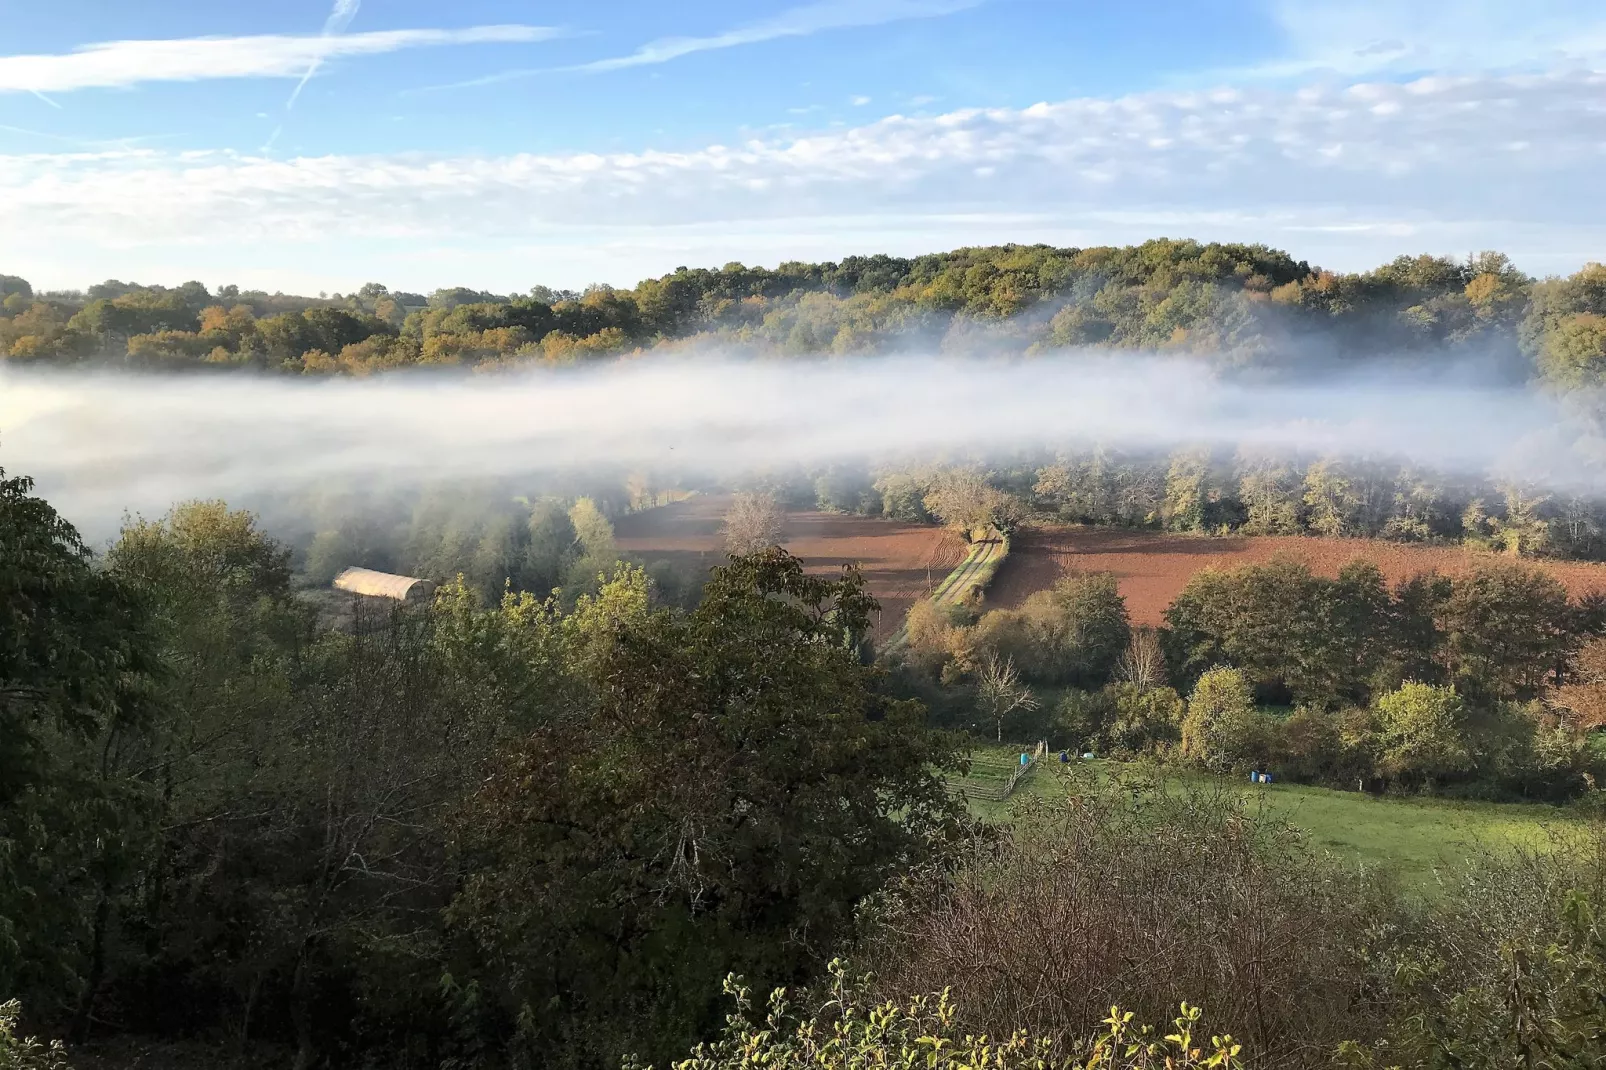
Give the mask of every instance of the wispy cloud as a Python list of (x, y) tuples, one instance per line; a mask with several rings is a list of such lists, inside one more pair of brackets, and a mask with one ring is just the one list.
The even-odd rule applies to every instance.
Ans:
[(479, 86), (556, 71), (596, 73), (664, 63), (687, 55), (794, 37), (803, 37), (830, 30), (880, 25), (905, 20), (941, 17), (983, 5), (988, 0), (823, 0), (790, 9), (768, 19), (714, 35), (699, 37), (683, 36), (659, 38), (628, 54), (565, 67), (549, 68), (518, 68), (428, 89), (449, 89)]
[[(343, 33), (354, 19), (360, 8), (360, 0), (335, 0), (334, 6), (324, 25), (321, 36), (326, 40)], [(304, 75), (296, 85), (286, 103), (286, 110), (292, 109), (302, 91), (321, 65), (327, 50), (318, 53), (309, 64)]]
[(106, 42), (88, 45), (69, 53), (0, 56), (0, 92), (64, 92), (93, 88), (125, 88), (148, 82), (181, 82), (234, 78), (304, 78), (327, 59), (380, 54), (418, 47), (543, 41), (564, 35), (562, 30), (552, 27), (523, 25), (490, 25), (456, 29), (404, 29), (340, 35), (265, 35)]
[(595, 61), (573, 68), (589, 72), (601, 72), (666, 62), (694, 53), (735, 47), (783, 38), (807, 36), (827, 30), (877, 25), (910, 19), (940, 17), (979, 6), (984, 0), (824, 0), (816, 3), (794, 8), (748, 26), (705, 37), (669, 37), (650, 42), (629, 55)]
[(1571, 73), (1542, 76), (1437, 78), (1340, 86), (1144, 94), (890, 118), (842, 130), (756, 139), (681, 152), (327, 156), (281, 159), (217, 152), (0, 155), (0, 223), (14, 267), (66, 284), (119, 271), (150, 279), (156, 257), (171, 257), (174, 276), (242, 280), (251, 271), (326, 272), (321, 288), (342, 289), (371, 277), (522, 289), (533, 263), (554, 283), (624, 282), (683, 263), (895, 252), (1004, 241), (1092, 245), (1164, 235), (1268, 241), (1332, 267), (1360, 267), (1405, 251), (1504, 248), (1533, 270), (1571, 270), (1606, 247), (1606, 210), (1597, 193), (1606, 137), (1606, 74)]

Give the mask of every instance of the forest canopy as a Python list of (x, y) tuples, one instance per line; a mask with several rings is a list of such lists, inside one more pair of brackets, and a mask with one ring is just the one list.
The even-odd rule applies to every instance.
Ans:
[(856, 256), (837, 262), (686, 268), (623, 289), (598, 285), (582, 293), (537, 286), (523, 294), (493, 294), (456, 286), (421, 295), (370, 283), (353, 293), (306, 297), (189, 283), (174, 287), (108, 281), (81, 291), (39, 293), (22, 277), (0, 275), (0, 358), (18, 362), (89, 363), (156, 369), (239, 367), (294, 374), (361, 374), (409, 366), (567, 365), (668, 344), (736, 346), (780, 354), (847, 354), (924, 348), (950, 352), (1035, 353), (1069, 346), (1198, 354), (1233, 367), (1297, 368), (1378, 356), (1472, 356), (1515, 378), (1537, 377), (1566, 388), (1596, 385), (1606, 371), (1606, 267), (1592, 263), (1570, 277), (1535, 280), (1497, 251), (1467, 257), (1403, 256), (1367, 272), (1330, 272), (1263, 245), (1158, 239), (1134, 246), (1079, 249), (1014, 245), (962, 249), (916, 257)]

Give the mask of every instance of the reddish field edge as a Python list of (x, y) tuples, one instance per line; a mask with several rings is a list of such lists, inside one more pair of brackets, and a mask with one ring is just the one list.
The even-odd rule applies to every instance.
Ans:
[[(1374, 563), (1391, 584), (1429, 570), (1453, 577), (1495, 557), (1491, 553), (1458, 547), (1415, 545), (1369, 540), (1297, 536), (1211, 537), (1092, 527), (1039, 527), (1022, 530), (1013, 537), (1011, 554), (1002, 565), (986, 600), (990, 607), (1018, 607), (1032, 592), (1049, 587), (1067, 571), (1109, 572), (1116, 577), (1133, 623), (1152, 626), (1162, 624), (1164, 611), (1198, 570), (1285, 559), (1302, 562), (1317, 574), (1333, 576), (1348, 562), (1359, 560)], [(1573, 597), (1606, 590), (1606, 563), (1538, 560), (1532, 562), (1557, 578)]]
[[(847, 564), (856, 564), (864, 574), (869, 591), (883, 608), (873, 631), (881, 639), (897, 630), (911, 605), (928, 594), (964, 558), (967, 547), (962, 538), (944, 529), (877, 518), (809, 511), (787, 513), (781, 545), (804, 563), (805, 569), (814, 574), (833, 574)], [(676, 565), (708, 568), (725, 559), (720, 524), (730, 502), (727, 496), (709, 495), (620, 517), (614, 525), (618, 549), (645, 561), (667, 560)]]

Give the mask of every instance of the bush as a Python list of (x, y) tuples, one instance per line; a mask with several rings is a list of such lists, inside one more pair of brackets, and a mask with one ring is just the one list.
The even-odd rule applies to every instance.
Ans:
[(1067, 796), (1050, 804), (1025, 798), (1017, 825), (975, 848), (950, 877), (915, 876), (886, 904), (882, 932), (863, 953), (883, 965), (878, 990), (884, 999), (950, 987), (963, 1032), (1000, 1037), (1023, 1030), (1065, 1045), (1092, 1034), (1115, 1002), (1152, 1021), (1166, 1016), (1182, 992), (1207, 1009), (1206, 1026), (1241, 1038), (1249, 1063), (1277, 1066), (1326, 1062), (1343, 1039), (1375, 1036), (1380, 1023), (1366, 999), (1369, 981), (1360, 958), (1373, 922), (1393, 909), (1386, 888), (1315, 853), (1296, 830), (1262, 815), (1234, 789), (1197, 789), (1126, 775), (1099, 786), (1075, 765), (1065, 770)]
[(1581, 835), (1557, 839), (1541, 849), (1479, 858), (1456, 879), (1445, 882), (1436, 901), (1401, 926), (1400, 939), (1379, 942), (1369, 967), (1391, 1016), (1381, 1043), (1344, 1045), (1344, 1061), (1354, 1067), (1436, 1068), (1454, 1066), (1474, 1070), (1514, 1067), (1553, 1068), (1599, 1066), (1606, 1062), (1606, 930), (1601, 917), (1606, 901), (1606, 859), (1602, 859), (1602, 828), (1597, 824)]
[(1109, 680), (1127, 648), (1131, 633), (1126, 607), (1111, 574), (1072, 573), (1061, 578), (1052, 589), (1033, 593), (1018, 610), (995, 610), (985, 615), (975, 629), (974, 646), (1014, 660), (1027, 678), (1042, 682), (1066, 682), (1085, 687), (1100, 687)]
[(1181, 727), (1182, 751), (1187, 758), (1218, 771), (1234, 770), (1267, 750), (1263, 719), (1254, 706), (1251, 686), (1243, 673), (1236, 669), (1217, 667), (1200, 676), (1189, 698), (1186, 716)]
[(0, 1004), (0, 1070), (67, 1070), (68, 1066), (64, 1050), (59, 1040), (46, 1044), (33, 1037), (20, 1036), (18, 1032), (21, 1007), (16, 1000)]
[(1378, 763), (1381, 774), (1413, 784), (1429, 783), (1469, 771), (1472, 765), (1472, 757), (1465, 740), (1465, 706), (1453, 689), (1417, 683), (1407, 683), (1397, 690), (1381, 697), (1376, 704)]
[[(727, 979), (724, 990), (736, 1000), (736, 1012), (728, 1017), (724, 1035), (713, 1044), (698, 1046), (689, 1059), (671, 1064), (671, 1070), (744, 1070), (760, 1066), (776, 1070), (856, 1070), (873, 1067), (924, 1067), (939, 1070), (1182, 1070), (1207, 1067), (1223, 1070), (1239, 1067), (1240, 1046), (1228, 1035), (1212, 1036), (1207, 1043), (1193, 1039), (1201, 1011), (1184, 1003), (1171, 1033), (1161, 1036), (1150, 1027), (1133, 1025), (1133, 1015), (1112, 1006), (1097, 1037), (1074, 1053), (1060, 1053), (1053, 1041), (1018, 1030), (1004, 1038), (970, 1034), (959, 1029), (960, 1014), (946, 992), (899, 1001), (875, 1002), (868, 992), (870, 978), (851, 986), (839, 960), (830, 966), (833, 983), (829, 999), (811, 1015), (795, 1015), (784, 988), (773, 991), (763, 1022), (754, 1019), (749, 991), (734, 977)], [(628, 1058), (624, 1070), (642, 1070), (640, 1063)]]
[(1144, 690), (1132, 683), (1121, 683), (1106, 689), (1113, 699), (1115, 716), (1102, 734), (1108, 749), (1128, 754), (1161, 753), (1168, 750), (1180, 740), (1186, 707), (1177, 692), (1167, 686)]

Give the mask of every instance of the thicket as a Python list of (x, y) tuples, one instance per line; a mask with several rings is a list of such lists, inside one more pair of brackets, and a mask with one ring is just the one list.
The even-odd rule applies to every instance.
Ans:
[[(1580, 795), (1606, 768), (1595, 732), (1601, 723), (1606, 604), (1594, 597), (1571, 603), (1560, 584), (1535, 566), (1495, 557), (1458, 577), (1421, 574), (1390, 587), (1375, 566), (1356, 561), (1329, 579), (1287, 560), (1198, 573), (1168, 608), (1163, 630), (1132, 629), (1112, 576), (1074, 573), (1013, 611), (922, 605), (912, 611), (901, 681), (950, 724), (1021, 740), (1049, 739), (1053, 746), (1195, 764), (1226, 773), (1260, 769), (1297, 780), (1335, 785), (1557, 799)], [(988, 665), (1003, 660), (1019, 669), (1019, 689), (1041, 691), (996, 724), (982, 693)]]
[(857, 903), (942, 844), (957, 813), (938, 776), (955, 761), (946, 738), (925, 731), (919, 706), (880, 695), (860, 653), (873, 604), (856, 573), (815, 579), (779, 550), (734, 559), (713, 574), (695, 611), (659, 604), (643, 571), (626, 567), (572, 605), (523, 593), (488, 604), (466, 583), (449, 584), (425, 612), (359, 610), (341, 630), (322, 630), (292, 589), (288, 551), (220, 502), (185, 505), (158, 521), (133, 523), (100, 562), (23, 479), (0, 479), (0, 913), (0, 987), (42, 1025), (80, 1039), (122, 1031), (207, 1038), (222, 1058), (268, 1044), (299, 1068), (330, 1064), (614, 1067), (628, 1051), (659, 1059), (686, 1049), (717, 1026), (720, 979), (735, 969), (765, 985), (806, 981), (854, 931)]
[(955, 1010), (950, 1034), (1007, 1037), (1022, 1031), (1063, 1057), (1083, 1056), (1115, 1002), (1141, 1022), (1169, 1017), (1179, 991), (1198, 992), (1195, 1038), (1230, 1033), (1245, 1065), (1273, 1067), (1585, 1066), (1598, 1057), (1606, 1020), (1601, 981), (1606, 945), (1600, 914), (1606, 889), (1599, 823), (1533, 851), (1476, 857), (1465, 869), (1449, 869), (1426, 895), (1404, 892), (1381, 875), (1343, 867), (1238, 791), (1179, 786), (1139, 769), (1103, 783), (1077, 776), (1073, 767), (1058, 799), (1023, 801), (1013, 825), (979, 841), (955, 868), (913, 876), (881, 900), (876, 935), (860, 953), (878, 965), (875, 994), (888, 999), (941, 989)]

